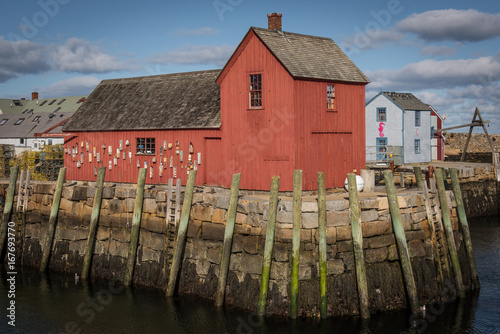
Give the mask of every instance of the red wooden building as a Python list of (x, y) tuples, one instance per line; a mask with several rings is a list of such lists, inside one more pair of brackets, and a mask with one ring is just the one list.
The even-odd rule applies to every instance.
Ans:
[(331, 39), (285, 32), (281, 30), (281, 14), (269, 14), (269, 29), (252, 27), (222, 70), (185, 73), (103, 81), (88, 98), (86, 102), (65, 126), (64, 130), (73, 134), (65, 143), (67, 178), (75, 180), (94, 180), (96, 167), (102, 164), (108, 168), (106, 180), (116, 182), (136, 182), (139, 167), (147, 165), (150, 176), (147, 183), (165, 183), (169, 177), (180, 177), (184, 185), (189, 170), (197, 169), (197, 183), (230, 187), (232, 173), (242, 173), (241, 189), (269, 190), (272, 175), (281, 175), (280, 190), (292, 190), (293, 169), (304, 170), (304, 190), (317, 188), (317, 171), (325, 171), (327, 188), (343, 186), (346, 173), (365, 167), (365, 129), (364, 118), (366, 77)]

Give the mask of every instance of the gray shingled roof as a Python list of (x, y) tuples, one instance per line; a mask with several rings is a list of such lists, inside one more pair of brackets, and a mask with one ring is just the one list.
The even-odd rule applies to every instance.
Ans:
[[(0, 138), (34, 138), (36, 133), (43, 133), (55, 126), (71, 117), (75, 112), (37, 113), (30, 112), (25, 114), (6, 114), (0, 115), (0, 127)], [(7, 120), (5, 124), (3, 120)], [(15, 125), (16, 122), (20, 124)]]
[(291, 33), (278, 30), (273, 30), (253, 27), (251, 28), (293, 77), (357, 83), (369, 83), (369, 80), (363, 73), (345, 54), (332, 39), (328, 38)]
[(221, 70), (204, 71), (108, 80), (102, 81), (90, 95), (87, 100), (63, 128), (64, 131), (98, 131), (131, 130), (174, 129), (191, 128), (220, 128), (220, 87), (215, 81)]
[(429, 105), (424, 103), (416, 97), (411, 93), (386, 92), (383, 92), (383, 94), (393, 101), (404, 110), (419, 110), (423, 111), (425, 110), (432, 111)]

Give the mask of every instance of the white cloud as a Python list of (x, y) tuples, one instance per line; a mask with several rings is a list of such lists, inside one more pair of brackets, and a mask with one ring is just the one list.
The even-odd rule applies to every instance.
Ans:
[(426, 56), (424, 55), (433, 56), (448, 56), (456, 54), (456, 49), (450, 47), (444, 46), (439, 46), (429, 45), (431, 46), (426, 46), (422, 48), (420, 54)]
[(214, 45), (199, 45), (197, 46), (189, 46), (166, 52), (152, 55), (149, 60), (151, 63), (158, 64), (172, 64), (183, 65), (204, 64), (206, 65), (211, 64), (219, 66), (223, 66), (235, 50), (235, 46), (225, 45), (218, 46)]
[(101, 80), (95, 77), (91, 76), (84, 76), (80, 77), (76, 77), (61, 81), (57, 82), (46, 88), (40, 89), (40, 96), (59, 97), (64, 96), (87, 95), (91, 93), (95, 87), (99, 84)]
[(201, 27), (203, 28), (189, 30), (184, 28), (180, 28), (175, 30), (173, 33), (169, 32), (168, 31), (168, 35), (173, 36), (179, 37), (192, 35), (193, 36), (211, 35), (215, 35), (219, 33), (219, 31), (209, 27)]
[(493, 14), (481, 12), (472, 9), (466, 10), (447, 9), (445, 10), (434, 10), (412, 15), (396, 24), (396, 26), (400, 31), (413, 33), (422, 39), (429, 41), (442, 41), (446, 40), (476, 42), (500, 36), (500, 14)]
[(358, 32), (353, 34), (346, 38), (340, 43), (340, 47), (348, 53), (364, 51), (382, 47), (391, 44), (396, 43), (402, 40), (403, 35), (397, 31), (389, 29), (390, 30), (382, 30), (363, 32)]
[(105, 53), (97, 46), (88, 41), (76, 38), (71, 38), (63, 45), (56, 48), (53, 55), (53, 60), (56, 68), (62, 71), (70, 72), (89, 73), (102, 73), (106, 72), (133, 69), (133, 66), (121, 61), (116, 57), (109, 54)]
[(49, 48), (42, 44), (26, 40), (12, 41), (7, 40), (2, 36), (0, 36), (0, 83), (4, 82), (10, 79), (16, 78), (22, 75), (39, 73), (47, 71), (51, 69), (49, 53)]
[(500, 79), (500, 62), (497, 57), (489, 56), (471, 59), (444, 60), (440, 61), (431, 59), (409, 64), (398, 70), (386, 70), (366, 71), (367, 76), (372, 80), (370, 89), (398, 90), (403, 89), (407, 90), (414, 89), (430, 89), (451, 88), (459, 86), (466, 86), (472, 84), (480, 84), (486, 86)]

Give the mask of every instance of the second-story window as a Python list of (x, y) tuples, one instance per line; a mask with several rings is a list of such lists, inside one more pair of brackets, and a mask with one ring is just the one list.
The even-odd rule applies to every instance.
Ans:
[(385, 122), (387, 121), (386, 112), (386, 108), (377, 108), (377, 122)]
[(415, 126), (418, 127), (421, 125), (421, 112), (419, 111), (415, 111)]
[(250, 75), (250, 108), (262, 108), (262, 78), (261, 74), (254, 74)]
[(333, 85), (327, 85), (327, 109), (330, 110), (335, 110), (335, 86)]

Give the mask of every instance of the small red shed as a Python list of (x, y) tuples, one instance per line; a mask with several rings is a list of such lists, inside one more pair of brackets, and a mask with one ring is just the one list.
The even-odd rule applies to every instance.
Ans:
[[(291, 191), (293, 170), (301, 168), (304, 172), (304, 190), (317, 189), (317, 171), (326, 173), (326, 187), (342, 187), (347, 173), (365, 167), (365, 86), (369, 81), (365, 76), (331, 39), (285, 32), (281, 30), (281, 14), (269, 14), (269, 29), (251, 28), (222, 70), (103, 81), (88, 98), (86, 102), (65, 126), (64, 130), (73, 133), (65, 145), (69, 180), (94, 180), (96, 167), (101, 163), (109, 168), (106, 180), (116, 182), (133, 182), (137, 181), (138, 167), (152, 167), (147, 183), (165, 183), (169, 177), (180, 177), (184, 185), (189, 170), (198, 169), (197, 183), (230, 187), (232, 173), (241, 173), (241, 189), (269, 190), (272, 175), (281, 175), (280, 191)], [(99, 152), (101, 162), (95, 161)]]

